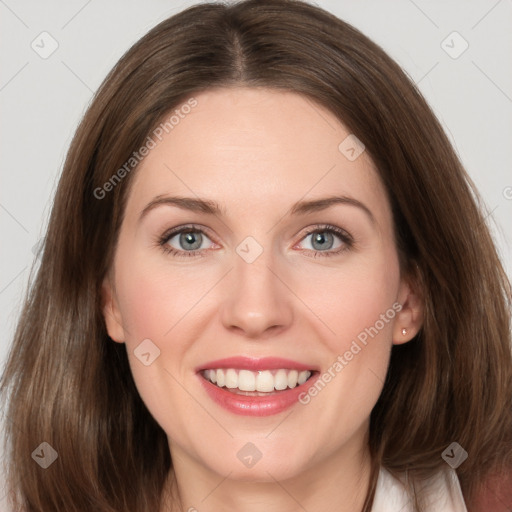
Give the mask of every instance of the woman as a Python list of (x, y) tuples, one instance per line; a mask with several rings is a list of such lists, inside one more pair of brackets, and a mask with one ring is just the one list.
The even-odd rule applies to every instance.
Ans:
[(55, 200), (40, 267), (20, 319), (2, 383), (6, 401), (10, 483), (19, 496), (12, 506), (28, 511), (321, 510), (354, 511), (420, 510), (472, 511), (492, 475), (505, 483), (512, 460), (512, 358), (510, 348), (510, 287), (475, 199), (476, 193), (433, 113), (397, 64), (356, 29), (318, 8), (296, 0), (250, 0), (233, 5), (205, 4), (192, 7), (158, 25), (128, 51), (105, 80), (78, 129), (67, 158)]

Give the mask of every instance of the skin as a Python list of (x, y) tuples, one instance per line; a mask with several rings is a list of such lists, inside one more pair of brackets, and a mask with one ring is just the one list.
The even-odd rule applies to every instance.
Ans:
[[(400, 271), (389, 201), (373, 164), (366, 152), (350, 162), (337, 147), (350, 134), (331, 112), (292, 92), (240, 87), (211, 90), (194, 96), (199, 104), (152, 150), (139, 167), (130, 190), (111, 273), (104, 283), (104, 314), (110, 338), (125, 343), (134, 379), (143, 400), (168, 437), (174, 469), (169, 476), (167, 494), (173, 485), (182, 510), (268, 512), (361, 510), (367, 490), (370, 470), (367, 443), (370, 414), (382, 390), (392, 345), (411, 340), (421, 327), (422, 307), (419, 293)], [(374, 323), (397, 302), (403, 308), (307, 405), (297, 404), (280, 414), (264, 417), (239, 416), (223, 409), (206, 395), (194, 370), (203, 363), (228, 356), (273, 356), (293, 359), (327, 371), (363, 330)], [(167, 229), (193, 223), (205, 228), (200, 256), (180, 257), (165, 253), (157, 240)], [(163, 205), (153, 208), (139, 221), (142, 210), (156, 197), (166, 194), (215, 200), (225, 212), (222, 217)], [(363, 209), (346, 203), (296, 217), (286, 214), (296, 201), (314, 199), (341, 194), (361, 201), (372, 213), (373, 222)], [(335, 236), (320, 250), (306, 230), (324, 224), (343, 228), (355, 241), (351, 247)], [(160, 349), (160, 356), (149, 366), (142, 365), (133, 352), (148, 337)], [(235, 250), (248, 235), (254, 238), (264, 250), (253, 263), (247, 263)], [(237, 453), (248, 441), (256, 445), (263, 457), (250, 469), (237, 458)], [(167, 243), (185, 253), (190, 246), (179, 243), (179, 233)], [(342, 252), (329, 257), (322, 255), (343, 248)], [(167, 504), (161, 510), (181, 509)]]

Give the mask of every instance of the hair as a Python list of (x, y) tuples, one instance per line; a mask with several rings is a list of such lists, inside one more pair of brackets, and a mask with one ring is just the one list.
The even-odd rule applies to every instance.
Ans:
[[(172, 467), (167, 438), (139, 396), (130, 371), (125, 347), (109, 339), (102, 311), (101, 284), (110, 269), (134, 167), (100, 200), (96, 192), (124, 165), (170, 111), (200, 91), (229, 87), (260, 87), (295, 92), (328, 109), (363, 143), (385, 186), (392, 209), (397, 250), (402, 271), (421, 287), (425, 310), (423, 326), (413, 341), (393, 348), (384, 388), (371, 414), (368, 441), (373, 464), (364, 511), (370, 512), (380, 466), (397, 475), (405, 472), (413, 481), (430, 477), (446, 465), (440, 454), (456, 440), (470, 455), (456, 470), (468, 504), (490, 473), (504, 470), (512, 462), (512, 359), (510, 327), (511, 288), (486, 225), (483, 204), (441, 126), (414, 83), (384, 51), (355, 28), (318, 7), (296, 0), (248, 0), (230, 4), (206, 3), (193, 6), (161, 22), (127, 51), (104, 80), (78, 127), (64, 163), (42, 251), (40, 265), (28, 289), (0, 385), (6, 408), (5, 442), (8, 465), (7, 474), (13, 508), (31, 512), (56, 511), (147, 512), (159, 509), (167, 475)], [(59, 458), (44, 471), (29, 456), (43, 440), (56, 449)]]

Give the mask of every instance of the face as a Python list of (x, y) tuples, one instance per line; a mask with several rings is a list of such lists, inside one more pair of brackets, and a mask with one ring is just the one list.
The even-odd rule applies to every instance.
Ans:
[(266, 89), (236, 88), (211, 90), (194, 96), (197, 103), (151, 150), (137, 170), (128, 197), (110, 278), (104, 281), (105, 319), (111, 339), (125, 344), (136, 387), (149, 410), (167, 434), (174, 463), (241, 480), (279, 480), (334, 464), (341, 458), (355, 460), (364, 451), (370, 413), (382, 390), (392, 344), (406, 342), (418, 332), (420, 317), (417, 298), (400, 271), (389, 201), (371, 160), (362, 149), (332, 113), (297, 94)]

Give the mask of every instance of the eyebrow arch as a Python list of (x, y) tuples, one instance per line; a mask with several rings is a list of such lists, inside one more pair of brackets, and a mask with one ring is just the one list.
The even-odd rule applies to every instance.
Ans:
[(145, 206), (140, 215), (139, 221), (150, 211), (158, 206), (165, 205), (175, 206), (182, 209), (200, 213), (205, 213), (210, 215), (223, 216), (223, 211), (217, 203), (213, 201), (197, 198), (174, 196), (163, 196), (161, 195), (156, 197)]
[[(222, 217), (225, 211), (214, 201), (197, 198), (174, 196), (164, 196), (160, 195), (151, 200), (142, 211), (139, 218), (139, 223), (148, 212), (157, 207), (163, 205), (175, 206), (182, 209), (200, 213)], [(366, 213), (372, 223), (375, 224), (375, 218), (370, 209), (357, 199), (346, 196), (331, 196), (329, 197), (306, 201), (300, 201), (294, 204), (287, 213), (287, 215), (296, 216), (303, 215), (324, 210), (337, 204), (343, 204), (357, 207)]]
[(305, 214), (324, 210), (336, 204), (342, 204), (357, 207), (366, 213), (372, 223), (375, 224), (375, 218), (370, 209), (365, 204), (354, 198), (346, 196), (329, 196), (329, 197), (308, 201), (300, 201), (294, 204), (290, 210), (289, 214), (293, 216), (300, 215), (305, 215)]

